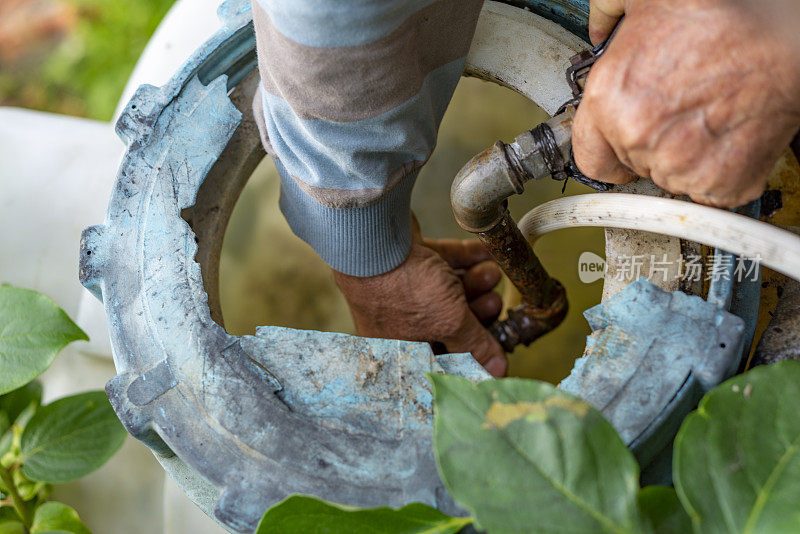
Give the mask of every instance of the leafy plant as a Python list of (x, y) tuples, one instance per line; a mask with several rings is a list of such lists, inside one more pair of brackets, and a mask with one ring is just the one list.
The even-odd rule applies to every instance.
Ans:
[[(642, 522), (637, 506), (638, 464), (609, 423), (585, 403), (557, 390), (548, 384), (516, 379), (483, 382), (475, 385), (466, 380), (444, 375), (432, 376), (437, 407), (434, 435), (437, 460), (444, 483), (456, 501), (474, 514), (477, 525), (492, 532), (523, 532), (535, 525), (543, 531), (558, 531), (567, 519), (574, 531), (615, 533), (636, 531)], [(548, 506), (534, 506), (537, 501), (546, 502)]]
[(764, 368), (758, 368), (719, 387), (702, 401), (697, 411), (686, 419), (676, 439), (676, 450), (673, 468), (676, 487), (682, 503), (691, 516), (696, 532), (800, 533), (800, 389), (800, 362), (784, 362)]
[(33, 291), (4, 286), (0, 290), (0, 370), (0, 394), (5, 394), (28, 383), (46, 370), (60, 350), (68, 344), (77, 340), (88, 340), (86, 334), (72, 322), (66, 314), (49, 298)]
[(283, 534), (289, 532), (321, 532), (332, 531), (353, 534), (390, 534), (400, 532), (409, 532), (445, 534), (454, 534), (472, 522), (471, 518), (458, 518), (450, 517), (427, 505), (416, 503), (408, 505), (398, 510), (385, 507), (365, 510), (332, 504), (313, 497), (294, 495), (271, 508), (263, 517), (256, 531), (257, 534)]
[[(800, 362), (783, 362), (733, 378), (709, 393), (684, 423), (675, 440), (673, 470), (676, 489), (658, 486), (639, 488), (639, 468), (633, 456), (607, 421), (593, 407), (545, 383), (518, 379), (491, 380), (477, 384), (453, 376), (432, 375), (435, 401), (434, 448), (441, 478), (454, 499), (472, 515), (462, 518), (450, 518), (420, 504), (397, 509), (358, 510), (294, 495), (266, 512), (256, 532), (317, 533), (381, 532), (390, 533), (453, 532), (470, 525), (493, 534), (536, 532), (641, 534), (726, 533), (800, 533)], [(430, 521), (413, 522), (422, 509)]]
[(3, 285), (0, 289), (0, 534), (43, 534), (48, 533), (89, 534), (89, 530), (81, 521), (76, 511), (64, 504), (47, 500), (54, 484), (76, 480), (99, 468), (120, 448), (126, 435), (103, 391), (92, 391), (63, 398), (42, 406), (42, 386), (33, 379), (48, 368), (58, 352), (72, 341), (89, 339), (86, 335), (51, 299), (34, 291)]

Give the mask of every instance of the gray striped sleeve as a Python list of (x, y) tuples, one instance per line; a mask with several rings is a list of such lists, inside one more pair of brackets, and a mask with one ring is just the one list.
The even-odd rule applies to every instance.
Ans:
[(265, 146), (277, 162), (282, 183), (281, 208), (294, 232), (311, 246), (333, 268), (350, 275), (371, 276), (387, 272), (404, 261), (410, 246), (410, 196), (417, 174), (435, 146), (438, 127), (463, 69), (482, 0), (346, 0), (253, 0), (253, 10), (262, 83), (253, 106)]

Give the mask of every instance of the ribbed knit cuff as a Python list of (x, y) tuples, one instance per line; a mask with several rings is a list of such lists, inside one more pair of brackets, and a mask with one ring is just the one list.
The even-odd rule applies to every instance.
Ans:
[(368, 206), (343, 209), (332, 208), (325, 206), (306, 194), (289, 174), (280, 162), (275, 160), (281, 179), (280, 208), (294, 233), (311, 246), (324, 261), (334, 269), (352, 276), (364, 277), (375, 276), (390, 271), (405, 261), (410, 249), (411, 237), (410, 199), (417, 172), (410, 174), (376, 202)]

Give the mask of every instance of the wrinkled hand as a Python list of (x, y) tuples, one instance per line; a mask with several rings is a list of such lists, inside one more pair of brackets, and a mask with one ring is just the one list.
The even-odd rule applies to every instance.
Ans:
[[(359, 278), (334, 271), (335, 280), (348, 301), (358, 334), (362, 336), (409, 340), (443, 344), (449, 353), (468, 352), (494, 376), (504, 376), (507, 365), (504, 350), (483, 326), (492, 323), (499, 315), (502, 305), (499, 295), (492, 291), (501, 278), (499, 269), (483, 246), (477, 240), (423, 240), (415, 221), (411, 250), (406, 262), (389, 272), (375, 277)], [(455, 270), (463, 270), (461, 275)]]
[[(658, 185), (674, 194), (687, 194), (697, 202), (724, 207), (737, 207), (760, 196), (775, 162), (800, 127), (800, 50), (795, 39), (776, 31), (767, 19), (753, 14), (764, 0), (687, 0), (673, 3), (660, 0), (591, 0), (590, 35), (594, 43), (606, 39), (623, 13), (627, 16), (606, 52), (593, 67), (572, 129), (575, 160), (582, 172), (593, 179), (624, 184), (637, 175), (650, 178)], [(785, 17), (795, 17), (795, 29), (800, 22), (800, 2), (786, 3)]]

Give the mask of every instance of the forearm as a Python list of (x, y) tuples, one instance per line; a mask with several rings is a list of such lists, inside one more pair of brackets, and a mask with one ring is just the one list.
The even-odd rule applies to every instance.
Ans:
[[(410, 218), (410, 197), (416, 176), (416, 172), (404, 178), (400, 184), (384, 192), (373, 202), (367, 205), (338, 208), (330, 206), (304, 190), (300, 182), (289, 173), (280, 161), (275, 160), (281, 179), (280, 209), (295, 234), (311, 246), (322, 259), (335, 270), (354, 276), (364, 277), (377, 275), (389, 271), (404, 261), (408, 253), (411, 241)], [(352, 191), (344, 190), (340, 193), (342, 198), (354, 198)]]
[(281, 208), (294, 232), (311, 245), (332, 268), (355, 276), (372, 276), (389, 271), (405, 260), (411, 241), (409, 197), (418, 171), (433, 150), (440, 121), (461, 74), (482, 0), (439, 0), (420, 8), (419, 3), (398, 0), (358, 4), (335, 2), (317, 3), (310, 0), (255, 0), (253, 5), (262, 87), (254, 106), (267, 151), (275, 158), (282, 180)]

